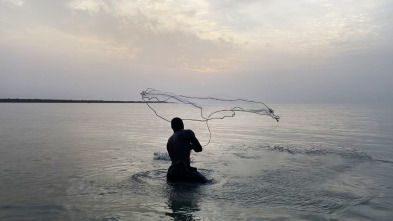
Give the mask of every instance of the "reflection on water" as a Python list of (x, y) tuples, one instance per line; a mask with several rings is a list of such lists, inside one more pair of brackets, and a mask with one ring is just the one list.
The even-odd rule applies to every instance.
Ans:
[[(392, 109), (338, 105), (272, 105), (283, 120), (279, 123), (241, 114), (237, 117), (211, 123), (212, 143), (201, 153), (193, 154), (193, 165), (213, 182), (207, 185), (198, 185), (166, 183), (166, 171), (170, 164), (165, 155), (153, 154), (165, 152), (165, 144), (172, 132), (168, 124), (155, 118), (145, 105), (133, 104), (0, 104), (0, 220), (210, 220), (376, 220), (392, 220), (393, 194), (393, 166)], [(192, 128), (201, 139), (208, 137), (205, 124), (184, 125)]]
[(196, 184), (178, 183), (168, 183), (168, 207), (173, 211), (165, 214), (170, 217), (174, 218), (174, 220), (200, 220), (200, 217), (197, 216), (197, 213), (200, 209), (198, 205), (199, 201), (199, 197), (201, 196), (200, 192), (201, 190), (200, 185)]

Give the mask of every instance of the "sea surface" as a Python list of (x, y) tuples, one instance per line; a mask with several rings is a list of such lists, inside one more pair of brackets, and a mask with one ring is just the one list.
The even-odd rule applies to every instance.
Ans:
[[(144, 104), (64, 104), (0, 103), (0, 220), (87, 220), (91, 221), (150, 220), (358, 220), (393, 220), (393, 106), (382, 106), (334, 104), (269, 104), (282, 119), (278, 123), (270, 117), (241, 113), (232, 118), (210, 121), (211, 140), (201, 153), (192, 153), (192, 165), (211, 180), (209, 184), (201, 185), (167, 183), (166, 171), (170, 164), (166, 152), (166, 141), (172, 133), (169, 123), (159, 118)], [(185, 127), (193, 130), (202, 144), (208, 143), (209, 133), (204, 123), (185, 122)], [(162, 111), (172, 111), (172, 104), (159, 104)]]

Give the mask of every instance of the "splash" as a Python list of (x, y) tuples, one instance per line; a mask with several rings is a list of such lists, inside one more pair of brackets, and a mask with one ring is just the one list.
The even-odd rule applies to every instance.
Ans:
[[(266, 115), (271, 117), (278, 122), (280, 117), (274, 114), (274, 111), (262, 102), (243, 99), (227, 99), (215, 97), (200, 97), (179, 95), (169, 92), (165, 92), (150, 88), (149, 88), (141, 92), (142, 99), (146, 102), (147, 106), (160, 118), (168, 122), (170, 122), (172, 118), (179, 117), (184, 121), (191, 121), (204, 122), (209, 132), (209, 141), (203, 146), (206, 146), (210, 143), (212, 135), (209, 126), (209, 121), (214, 120), (223, 119), (229, 117), (235, 117), (236, 112), (245, 112), (260, 115)], [(171, 106), (169, 109), (173, 110), (175, 106), (180, 105), (188, 108), (185, 111), (184, 107), (181, 112), (169, 111), (164, 111), (162, 106), (154, 108), (152, 102), (164, 103)]]
[(154, 158), (152, 159), (157, 160), (169, 161), (171, 160), (168, 153), (166, 152), (162, 152), (156, 151), (158, 152), (154, 152)]

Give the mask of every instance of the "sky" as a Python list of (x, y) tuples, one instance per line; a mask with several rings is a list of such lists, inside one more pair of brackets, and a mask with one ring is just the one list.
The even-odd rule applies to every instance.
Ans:
[(166, 0), (0, 0), (0, 98), (100, 99), (111, 100), (140, 100), (140, 92), (148, 88), (188, 95), (201, 96), (224, 95), (273, 103), (393, 103), (393, 0), (242, 0)]

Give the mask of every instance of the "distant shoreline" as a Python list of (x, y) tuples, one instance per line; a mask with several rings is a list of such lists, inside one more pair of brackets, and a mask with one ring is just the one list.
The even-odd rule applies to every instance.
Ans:
[(144, 102), (146, 101), (122, 101), (102, 100), (76, 100), (56, 99), (25, 99), (11, 98), (7, 98), (5, 99), (0, 99), (0, 103), (164, 103), (166, 102), (153, 101)]

